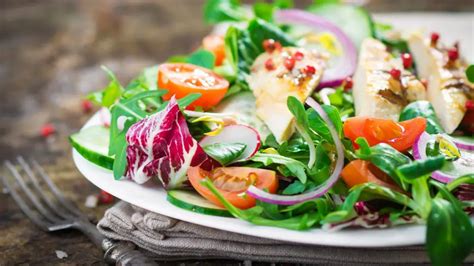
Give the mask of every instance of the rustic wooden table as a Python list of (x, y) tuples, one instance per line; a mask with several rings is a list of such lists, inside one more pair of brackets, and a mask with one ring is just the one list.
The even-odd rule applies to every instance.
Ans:
[[(85, 208), (84, 203), (87, 196), (99, 191), (86, 181), (75, 168), (71, 159), (71, 150), (66, 137), (78, 130), (91, 114), (82, 112), (81, 99), (88, 92), (102, 87), (107, 83), (106, 76), (100, 69), (100, 65), (106, 65), (114, 71), (124, 84), (140, 72), (142, 68), (164, 60), (169, 55), (188, 52), (198, 45), (200, 39), (211, 29), (201, 22), (202, 1), (169, 0), (153, 1), (144, 0), (102, 1), (89, 0), (79, 1), (59, 1), (3, 0), (0, 5), (0, 161), (13, 158), (17, 155), (23, 155), (40, 161), (61, 189), (95, 220), (99, 219), (108, 205), (102, 205), (92, 209)], [(0, 192), (0, 265), (23, 264), (45, 265), (50, 264), (103, 264), (101, 252), (79, 233), (71, 232), (48, 234), (42, 232), (26, 219), (8, 195)], [(473, 10), (472, 1), (459, 1), (447, 5), (445, 1), (418, 1), (419, 5), (441, 10)], [(402, 10), (407, 9), (407, 3), (413, 1), (371, 1), (370, 10), (385, 11), (395, 9)], [(40, 134), (41, 126), (52, 123), (57, 131), (53, 136), (44, 139)], [(237, 265), (241, 262), (186, 262), (190, 264)], [(55, 250), (62, 250), (69, 256), (64, 259), (57, 258)], [(394, 6), (395, 2), (401, 6)]]

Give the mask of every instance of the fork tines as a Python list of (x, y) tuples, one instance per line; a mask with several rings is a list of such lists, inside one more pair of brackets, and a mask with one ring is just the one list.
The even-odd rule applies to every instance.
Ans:
[(32, 221), (44, 230), (49, 231), (53, 231), (62, 225), (70, 225), (76, 219), (85, 219), (84, 215), (77, 209), (72, 202), (68, 201), (52, 181), (41, 166), (34, 160), (31, 161), (32, 168), (22, 157), (18, 156), (16, 165), (9, 161), (4, 162), (5, 167), (13, 178), (9, 178), (5, 175), (1, 177), (3, 184), (21, 209)]

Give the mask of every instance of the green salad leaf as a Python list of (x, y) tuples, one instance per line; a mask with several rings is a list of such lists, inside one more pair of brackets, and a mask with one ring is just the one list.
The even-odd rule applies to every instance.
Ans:
[(432, 202), (432, 209), (427, 219), (426, 244), (429, 256), (433, 265), (461, 265), (465, 258), (470, 254), (474, 247), (474, 229), (471, 221), (468, 215), (454, 203), (441, 198), (435, 198)]
[(240, 1), (236, 0), (210, 0), (205, 3), (204, 9), (204, 19), (207, 23), (214, 24), (222, 22), (231, 21), (242, 21), (248, 19), (247, 13), (244, 8), (240, 6)]
[(427, 123), (426, 132), (433, 134), (444, 133), (444, 129), (442, 127), (440, 123), (430, 102), (426, 101), (416, 101), (407, 105), (402, 111), (400, 115), (399, 121), (404, 121), (418, 117), (422, 117), (426, 118)]
[(301, 162), (297, 160), (277, 154), (270, 154), (258, 152), (250, 159), (251, 161), (260, 162), (267, 166), (274, 164), (284, 165), (293, 175), (299, 179), (302, 184), (306, 183), (307, 179), (306, 170), (306, 166)]
[(105, 88), (98, 92), (93, 92), (86, 97), (93, 102), (100, 105), (105, 107), (109, 107), (115, 103), (121, 96), (124, 89), (118, 80), (115, 75), (111, 70), (104, 66), (101, 67), (107, 74), (109, 78), (110, 82)]
[(234, 161), (245, 151), (246, 145), (242, 143), (214, 143), (214, 144), (203, 146), (204, 151), (210, 156), (217, 161), (223, 165), (226, 165)]
[(188, 63), (206, 68), (213, 70), (215, 63), (215, 57), (213, 53), (207, 50), (201, 49), (199, 49), (191, 54), (190, 56), (186, 58), (186, 63)]

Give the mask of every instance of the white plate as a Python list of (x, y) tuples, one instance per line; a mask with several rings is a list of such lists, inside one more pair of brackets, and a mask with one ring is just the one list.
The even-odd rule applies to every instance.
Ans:
[[(385, 229), (347, 229), (339, 231), (331, 232), (320, 229), (315, 229), (308, 231), (296, 231), (272, 227), (257, 226), (238, 219), (199, 214), (176, 207), (166, 200), (166, 192), (154, 179), (144, 185), (139, 185), (129, 180), (115, 181), (111, 171), (92, 164), (81, 156), (77, 151), (73, 150), (73, 159), (80, 172), (93, 184), (120, 199), (145, 209), (181, 220), (213, 228), (247, 235), (306, 244), (351, 247), (388, 247), (421, 244), (425, 243), (425, 225), (408, 225)], [(101, 119), (99, 113), (92, 117), (84, 127), (100, 124)]]

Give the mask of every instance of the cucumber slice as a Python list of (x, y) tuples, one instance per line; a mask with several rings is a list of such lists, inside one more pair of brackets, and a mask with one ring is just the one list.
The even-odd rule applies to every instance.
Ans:
[(169, 190), (168, 193), (167, 200), (174, 205), (178, 207), (198, 213), (210, 215), (229, 217), (233, 216), (224, 208), (218, 206), (212, 203), (205, 199), (197, 193), (191, 191), (177, 190)]
[(69, 137), (70, 142), (74, 149), (86, 159), (91, 162), (99, 166), (112, 170), (113, 166), (114, 158), (108, 155), (109, 137), (109, 129), (103, 126), (92, 126), (84, 129), (79, 132), (74, 134)]
[(370, 15), (364, 8), (350, 5), (333, 4), (327, 3), (329, 4), (321, 4), (315, 5), (309, 8), (309, 11), (325, 18), (337, 25), (345, 32), (354, 43), (358, 49), (360, 48), (362, 41), (366, 38), (375, 36), (375, 29), (374, 24)]

